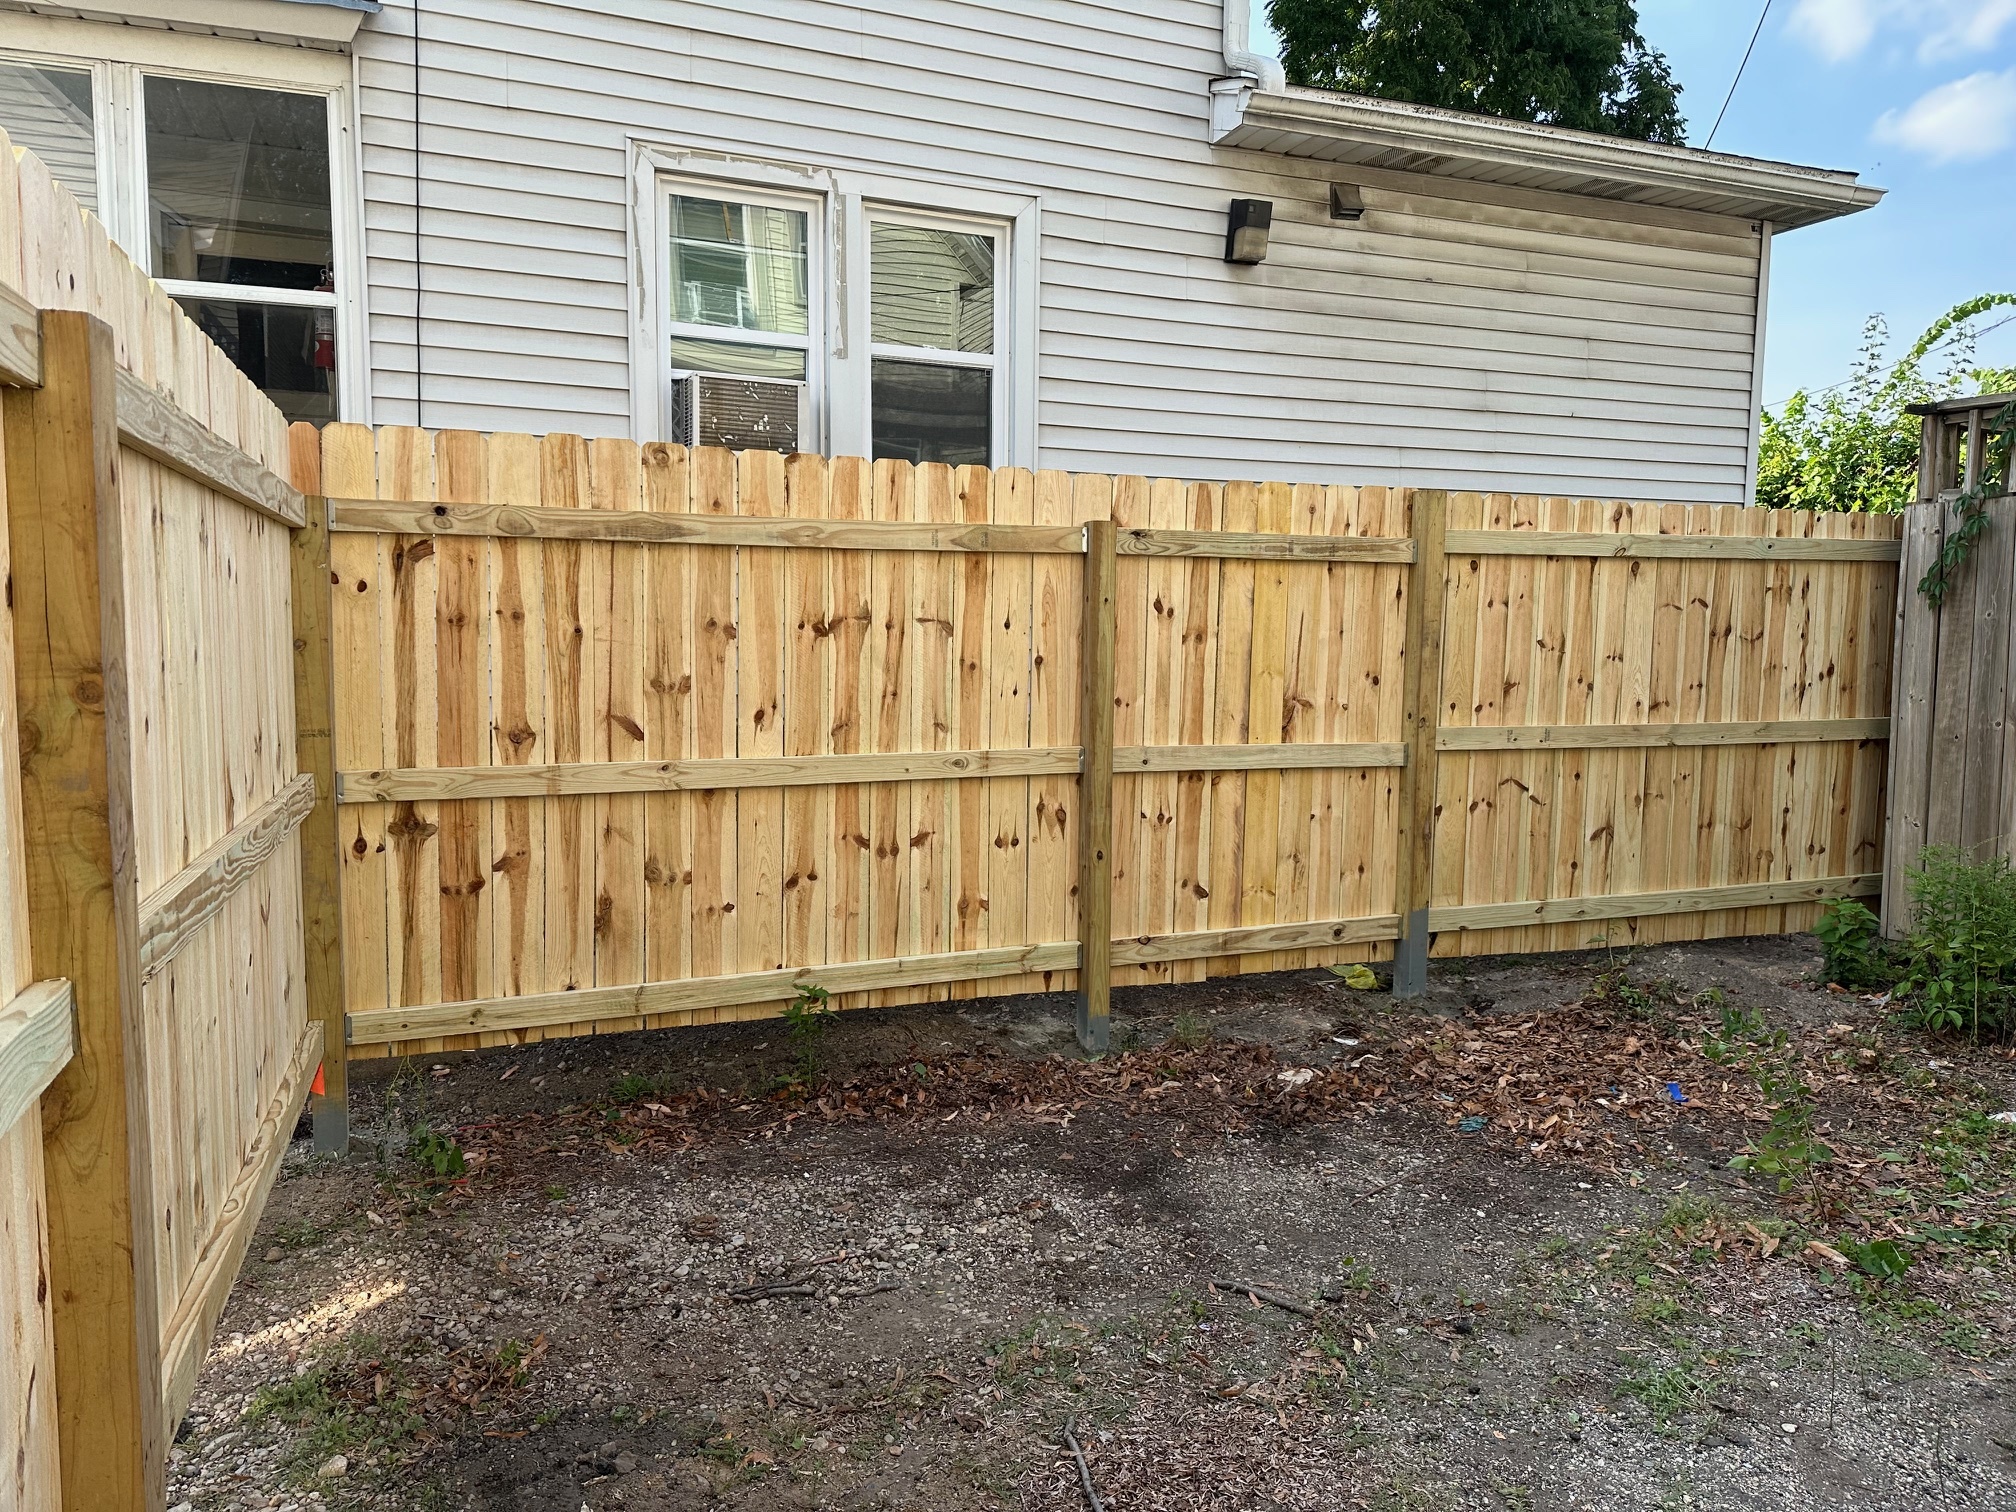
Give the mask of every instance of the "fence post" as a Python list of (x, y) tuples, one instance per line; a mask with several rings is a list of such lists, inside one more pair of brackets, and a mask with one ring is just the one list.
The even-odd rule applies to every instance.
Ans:
[(153, 1512), (165, 1503), (166, 1452), (144, 1018), (138, 962), (138, 884), (134, 856), (132, 732), (128, 722), (124, 524), (117, 477), (118, 448), (112, 332), (102, 321), (75, 310), (42, 314), (42, 388), (7, 390), (3, 401), (30, 922), (35, 977), (69, 977), (75, 991), (77, 1055), (42, 1096), (63, 1507), (74, 1512)]
[(1110, 1044), (1110, 969), (1112, 906), (1112, 798), (1114, 733), (1116, 527), (1110, 517), (1086, 521), (1081, 660), (1081, 742), (1083, 753), (1079, 800), (1079, 907), (1081, 952), (1077, 1006), (1077, 1037), (1083, 1049), (1103, 1054)]
[(1414, 998), (1425, 992), (1429, 949), (1428, 912), (1431, 894), (1438, 766), (1437, 735), (1441, 715), (1442, 629), (1445, 606), (1445, 523), (1447, 494), (1439, 489), (1411, 491), (1411, 529), (1416, 555), (1409, 577), (1403, 694), (1405, 764), (1400, 778), (1397, 912), (1401, 915), (1402, 935), (1396, 947), (1392, 992), (1395, 998)]
[(300, 837), (307, 1015), (323, 1025), (323, 1063), (310, 1108), (316, 1153), (348, 1153), (347, 1060), (340, 929), (340, 888), (333, 752), (333, 672), (331, 582), (327, 500), (320, 496), (319, 432), (293, 438), (296, 484), (308, 483), (308, 522), (291, 533), (291, 574), (297, 767), (316, 781), (316, 803), (302, 825)]

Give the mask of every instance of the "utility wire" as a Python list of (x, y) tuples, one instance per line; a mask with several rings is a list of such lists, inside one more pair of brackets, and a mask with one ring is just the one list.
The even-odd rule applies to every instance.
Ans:
[(1704, 150), (1712, 147), (1713, 142), (1749, 62), (1766, 19), (1772, 6), (1773, 0), (1765, 0), (1745, 52), (1704, 145)]
[[(2016, 314), (2012, 314), (1974, 331), (1958, 330), (1929, 347), (1921, 356), (1922, 360), (1969, 336), (1977, 339), (2016, 321)], [(1816, 397), (1852, 383), (1856, 380), (1851, 377), (1823, 386), (1798, 390), (1810, 397)], [(1761, 407), (1767, 411), (1778, 409), (1793, 396), (1789, 395), (1779, 401), (1769, 402)]]

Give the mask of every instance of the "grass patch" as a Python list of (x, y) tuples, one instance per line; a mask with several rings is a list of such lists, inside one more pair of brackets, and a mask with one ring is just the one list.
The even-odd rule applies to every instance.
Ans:
[(1676, 1418), (1698, 1412), (1708, 1405), (1711, 1389), (1692, 1362), (1684, 1361), (1659, 1369), (1652, 1369), (1624, 1378), (1616, 1388), (1616, 1396), (1640, 1401), (1662, 1427)]

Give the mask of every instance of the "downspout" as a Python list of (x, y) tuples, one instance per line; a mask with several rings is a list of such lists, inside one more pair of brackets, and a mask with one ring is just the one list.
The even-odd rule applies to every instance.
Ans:
[(1211, 140), (1219, 141), (1239, 125), (1247, 102), (1256, 89), (1272, 92), (1286, 88), (1285, 74), (1279, 60), (1251, 51), (1251, 0), (1223, 0), (1222, 52), (1227, 75), (1211, 80)]
[(1755, 505), (1764, 397), (1764, 373), (1774, 226), (1770, 221), (1759, 222), (1759, 257), (1754, 322), (1752, 388), (1743, 505)]

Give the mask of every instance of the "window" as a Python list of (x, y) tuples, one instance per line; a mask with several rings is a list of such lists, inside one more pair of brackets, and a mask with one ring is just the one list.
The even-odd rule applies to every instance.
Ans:
[(875, 218), (870, 229), (871, 436), (873, 457), (986, 466), (994, 461), (998, 304), (995, 233)]
[[(36, 152), (134, 257), (291, 420), (330, 421), (339, 417), (343, 356), (338, 339), (342, 264), (333, 169), (331, 92), (225, 82), (120, 62), (0, 58), (0, 123), (17, 143)], [(127, 119), (134, 129), (111, 131), (105, 123)]]
[(328, 421), (336, 418), (334, 245), (327, 104), (321, 96), (152, 75), (144, 80), (147, 216), (152, 270), (193, 319), (292, 420)]
[(673, 438), (688, 443), (799, 450), (812, 444), (805, 432), (806, 400), (816, 376), (815, 332), (820, 314), (812, 251), (813, 204), (782, 198), (730, 197), (680, 189), (666, 196), (664, 218), (667, 236), (667, 354), (673, 380), (670, 413)]
[(1030, 196), (729, 157), (635, 142), (632, 149), (633, 273), (632, 367), (637, 438), (954, 464), (1035, 466), (1038, 203)]

